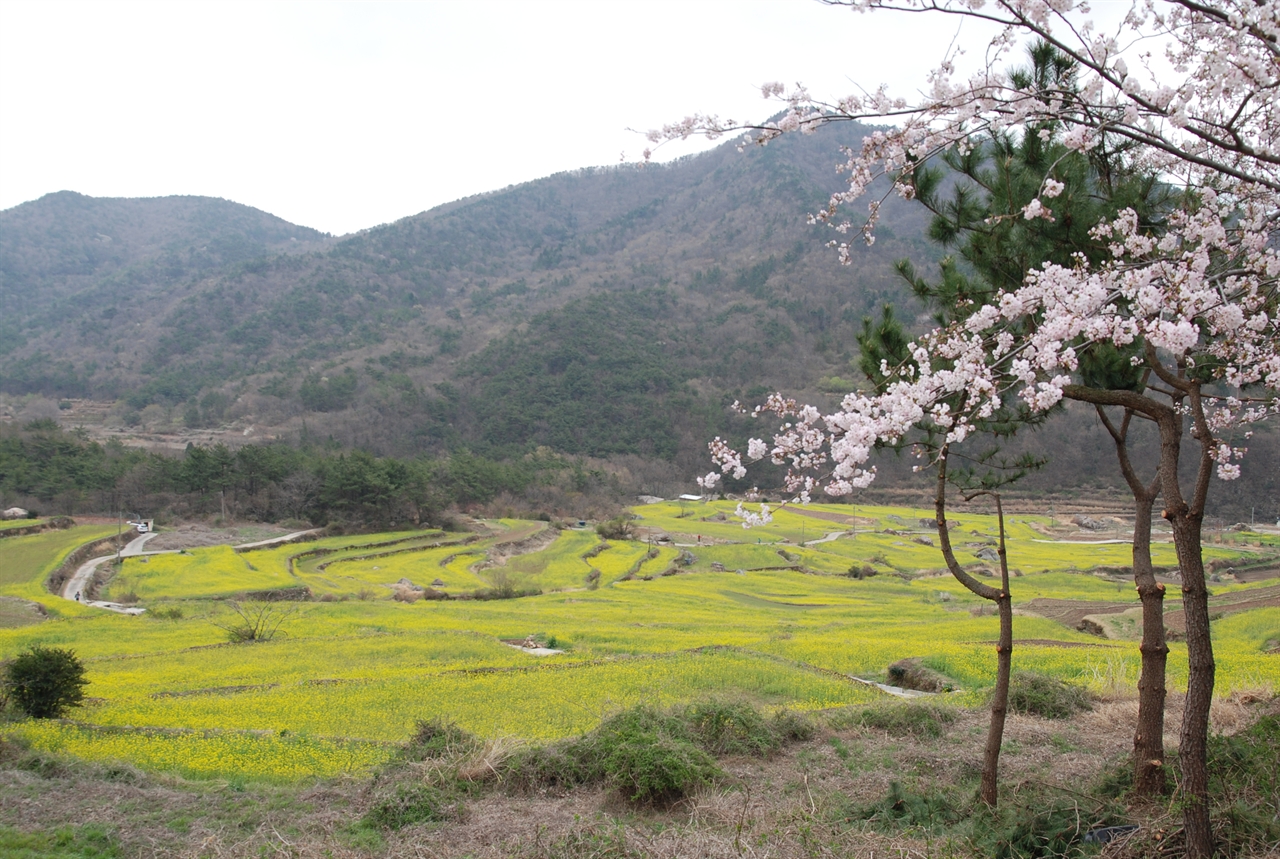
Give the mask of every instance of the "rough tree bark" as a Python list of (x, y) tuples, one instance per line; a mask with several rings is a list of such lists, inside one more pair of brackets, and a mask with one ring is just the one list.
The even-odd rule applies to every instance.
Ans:
[(999, 640), (997, 644), (997, 682), (992, 696), (991, 713), (980, 784), (980, 799), (992, 809), (998, 805), (998, 766), (1007, 711), (1013, 648), (1012, 615), (1003, 513), (1000, 494), (984, 490), (964, 497), (966, 501), (982, 495), (991, 495), (996, 502), (999, 537), (998, 554), (1001, 571), (1001, 587), (997, 589), (979, 581), (967, 573), (958, 562), (951, 545), (946, 517), (946, 492), (948, 447), (941, 448), (938, 463), (938, 479), (935, 500), (935, 513), (942, 553), (951, 574), (974, 594), (996, 603), (1000, 626)]
[[(1172, 526), (1181, 579), (1189, 668), (1186, 700), (1180, 734), (1181, 792), (1184, 810), (1183, 820), (1189, 858), (1206, 859), (1214, 854), (1209, 817), (1207, 759), (1208, 722), (1215, 677), (1215, 663), (1211, 644), (1207, 586), (1201, 550), (1201, 533), (1206, 498), (1213, 465), (1212, 450), (1214, 439), (1205, 417), (1200, 383), (1188, 377), (1182, 361), (1174, 373), (1157, 360), (1154, 348), (1148, 345), (1146, 363), (1168, 388), (1169, 405), (1132, 391), (1100, 390), (1077, 385), (1064, 386), (1065, 396), (1096, 405), (1114, 405), (1132, 409), (1156, 421), (1160, 437), (1159, 479), (1164, 505), (1162, 515)], [(1201, 447), (1197, 471), (1189, 498), (1183, 493), (1178, 472), (1185, 423), (1180, 409), (1185, 402), (1192, 419), (1193, 436)]]
[(1135, 471), (1127, 447), (1128, 433), (1135, 411), (1127, 407), (1119, 427), (1114, 425), (1100, 404), (1094, 408), (1114, 441), (1121, 470), (1134, 498), (1135, 518), (1132, 547), (1133, 573), (1142, 608), (1143, 630), (1140, 647), (1141, 667), (1139, 682), (1139, 712), (1134, 738), (1134, 792), (1137, 797), (1150, 798), (1162, 795), (1167, 787), (1164, 765), (1164, 710), (1167, 691), (1165, 683), (1168, 649), (1163, 618), (1164, 585), (1156, 581), (1151, 556), (1151, 531), (1153, 507), (1160, 488), (1159, 472), (1150, 484), (1143, 484)]

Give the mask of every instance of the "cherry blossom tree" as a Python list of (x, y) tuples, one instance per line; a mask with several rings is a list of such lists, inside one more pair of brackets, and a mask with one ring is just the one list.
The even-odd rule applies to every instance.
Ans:
[[(696, 115), (652, 134), (654, 140), (745, 131), (755, 144), (845, 119), (893, 122), (844, 152), (846, 184), (812, 220), (836, 230), (833, 245), (842, 262), (850, 262), (850, 233), (872, 243), (881, 199), (870, 200), (864, 215), (847, 214), (881, 176), (889, 178), (892, 192), (911, 199), (920, 167), (948, 150), (961, 153), (994, 136), (1038, 125), (1072, 152), (1088, 153), (1108, 137), (1132, 141), (1134, 166), (1178, 185), (1182, 201), (1156, 234), (1143, 228), (1132, 209), (1095, 223), (1090, 235), (1107, 246), (1106, 259), (1044, 264), (1026, 272), (1020, 284), (999, 289), (958, 320), (928, 332), (909, 346), (909, 359), (881, 371), (893, 381), (874, 393), (851, 392), (828, 416), (776, 394), (757, 411), (783, 420), (771, 441), (752, 439), (744, 456), (717, 438), (710, 447), (719, 469), (701, 480), (713, 486), (721, 473), (745, 474), (745, 462), (764, 459), (789, 467), (787, 484), (802, 502), (817, 490), (842, 496), (875, 480), (868, 461), (875, 445), (897, 443), (924, 423), (943, 433), (942, 451), (952, 451), (1011, 403), (1038, 414), (1067, 398), (1131, 411), (1156, 423), (1160, 441), (1159, 485), (1178, 556), (1187, 623), (1188, 689), (1180, 742), (1188, 856), (1208, 857), (1213, 851), (1208, 815), (1206, 757), (1208, 714), (1215, 677), (1200, 536), (1211, 477), (1237, 478), (1251, 424), (1280, 413), (1280, 262), (1275, 243), (1280, 208), (1280, 0), (1139, 0), (1110, 32), (1090, 22), (1088, 5), (1071, 0), (833, 0), (833, 6), (974, 18), (1000, 26), (979, 72), (959, 80), (956, 55), (944, 56), (921, 98), (908, 102), (879, 87), (832, 101), (815, 100), (804, 88), (765, 84), (765, 97), (783, 100), (785, 110), (775, 122), (755, 125)], [(1079, 73), (1072, 87), (1034, 87), (1007, 71), (1012, 53), (1030, 39), (1043, 41), (1074, 63)], [(1126, 353), (1151, 379), (1142, 390), (1098, 388), (1080, 383), (1081, 359), (1102, 347)], [(1050, 164), (1037, 196), (1010, 217), (1050, 220), (1063, 185)], [(1185, 487), (1177, 474), (1183, 440), (1189, 433), (1198, 451), (1195, 477)], [(743, 510), (747, 522), (768, 516)]]

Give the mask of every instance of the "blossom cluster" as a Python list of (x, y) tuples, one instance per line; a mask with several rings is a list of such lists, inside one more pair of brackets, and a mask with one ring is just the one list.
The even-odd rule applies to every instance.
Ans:
[[(1093, 235), (1107, 243), (1111, 258), (1100, 264), (1045, 265), (959, 322), (921, 336), (904, 366), (881, 368), (892, 381), (879, 395), (849, 394), (829, 416), (776, 395), (763, 408), (783, 420), (771, 444), (753, 439), (745, 457), (717, 438), (711, 453), (722, 474), (744, 475), (748, 462), (764, 459), (789, 466), (790, 490), (807, 495), (820, 471), (825, 492), (838, 495), (869, 484), (876, 474), (866, 465), (875, 444), (898, 443), (914, 427), (928, 426), (958, 444), (998, 410), (1018, 404), (1035, 413), (1058, 404), (1078, 367), (1078, 355), (1097, 343), (1129, 348), (1162, 379), (1194, 379), (1203, 431), (1223, 479), (1237, 477), (1242, 449), (1221, 441), (1218, 435), (1277, 413), (1280, 384), (1280, 264), (1275, 241), (1280, 215), (1280, 0), (1136, 0), (1114, 32), (1103, 32), (1087, 19), (1087, 3), (1062, 0), (830, 0), (858, 11), (883, 9), (967, 16), (1002, 25), (978, 73), (958, 80), (954, 54), (943, 58), (922, 98), (914, 103), (890, 97), (884, 87), (833, 101), (815, 101), (804, 88), (766, 84), (762, 94), (786, 104), (782, 119), (762, 125), (740, 125), (700, 115), (653, 133), (653, 140), (745, 130), (756, 143), (841, 120), (892, 120), (843, 152), (846, 183), (811, 220), (872, 241), (882, 199), (872, 199), (860, 225), (841, 214), (884, 176), (902, 197), (914, 196), (913, 175), (920, 164), (947, 150), (967, 151), (991, 134), (1037, 128), (1061, 141), (1068, 151), (1087, 152), (1108, 137), (1135, 143), (1133, 166), (1185, 187), (1187, 204), (1156, 235), (1139, 228), (1137, 213), (1126, 211), (1094, 228)], [(1071, 85), (1027, 87), (1005, 68), (1023, 37), (1043, 41), (1074, 62), (1077, 73)], [(1053, 201), (1064, 189), (1050, 168), (1036, 197), (1019, 212), (1024, 219), (1054, 219)], [(842, 262), (853, 260), (847, 240), (832, 241)]]

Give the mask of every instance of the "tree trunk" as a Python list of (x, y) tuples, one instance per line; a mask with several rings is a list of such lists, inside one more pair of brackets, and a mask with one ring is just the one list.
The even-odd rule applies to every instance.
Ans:
[(990, 722), (985, 750), (981, 787), (981, 797), (984, 803), (992, 807), (996, 807), (998, 787), (997, 777), (999, 757), (1002, 745), (1002, 738), (1007, 714), (1013, 647), (1012, 612), (1002, 507), (998, 494), (996, 498), (1000, 540), (998, 550), (1001, 565), (1002, 587), (996, 601), (1000, 625), (999, 641), (997, 645), (997, 681), (992, 697)]
[(1134, 794), (1139, 797), (1152, 798), (1164, 794), (1167, 784), (1164, 766), (1164, 711), (1167, 692), (1165, 682), (1168, 649), (1163, 618), (1164, 585), (1155, 580), (1150, 550), (1150, 539), (1153, 498), (1145, 498), (1137, 502), (1132, 556), (1135, 580), (1142, 607), (1143, 629), (1141, 644), (1141, 672), (1138, 685), (1139, 695), (1139, 714), (1134, 739)]
[(1127, 447), (1128, 432), (1135, 412), (1128, 407), (1118, 428), (1110, 421), (1103, 406), (1095, 405), (1097, 414), (1114, 441), (1121, 470), (1134, 498), (1135, 520), (1132, 544), (1132, 555), (1135, 583), (1142, 605), (1143, 631), (1140, 647), (1141, 672), (1138, 684), (1139, 696), (1139, 712), (1134, 738), (1134, 795), (1143, 798), (1153, 798), (1164, 794), (1167, 784), (1164, 766), (1164, 710), (1167, 692), (1165, 682), (1168, 649), (1163, 619), (1164, 584), (1156, 583), (1151, 556), (1151, 530), (1154, 501), (1159, 491), (1160, 477), (1149, 485), (1144, 485), (1134, 469)]
[(1208, 805), (1207, 744), (1209, 714), (1215, 679), (1215, 662), (1211, 645), (1207, 587), (1200, 551), (1200, 517), (1184, 511), (1166, 511), (1174, 527), (1174, 539), (1181, 569), (1183, 604), (1187, 628), (1186, 637), (1189, 665), (1186, 701), (1180, 737), (1180, 751), (1184, 820), (1189, 858), (1206, 859), (1213, 854)]
[(1013, 644), (1011, 603), (1003, 513), (999, 494), (992, 492), (981, 492), (974, 495), (989, 494), (996, 499), (999, 529), (999, 552), (1002, 586), (999, 590), (979, 581), (964, 571), (956, 558), (950, 541), (946, 515), (947, 449), (944, 445), (939, 455), (937, 488), (935, 498), (935, 514), (943, 557), (952, 575), (968, 589), (980, 597), (996, 602), (1000, 621), (1000, 637), (997, 646), (997, 680), (991, 703), (991, 714), (980, 785), (980, 800), (994, 809), (998, 802), (998, 765), (1007, 710)]
[(1183, 432), (1183, 417), (1170, 413), (1158, 419), (1161, 439), (1160, 477), (1165, 507), (1163, 516), (1171, 523), (1182, 583), (1183, 605), (1187, 628), (1186, 637), (1189, 667), (1186, 698), (1180, 737), (1181, 788), (1188, 859), (1209, 859), (1214, 853), (1209, 816), (1207, 758), (1208, 719), (1215, 679), (1215, 663), (1212, 649), (1207, 590), (1201, 548), (1201, 534), (1204, 506), (1213, 463), (1211, 456), (1214, 439), (1206, 422), (1197, 384), (1156, 369), (1161, 378), (1187, 392), (1200, 454), (1196, 478), (1189, 503), (1182, 494), (1178, 474), (1179, 455)]
[[(1172, 406), (1131, 391), (1091, 389), (1077, 384), (1064, 387), (1065, 396), (1099, 405), (1115, 405), (1133, 409), (1157, 421), (1161, 446), (1159, 472), (1160, 486), (1165, 505), (1163, 517), (1171, 523), (1180, 571), (1187, 627), (1187, 644), (1189, 667), (1186, 703), (1180, 737), (1183, 815), (1188, 859), (1208, 859), (1214, 854), (1209, 817), (1207, 762), (1208, 719), (1215, 677), (1201, 541), (1204, 508), (1213, 464), (1212, 453), (1216, 442), (1205, 417), (1198, 383), (1186, 377), (1186, 367), (1180, 360), (1177, 373), (1159, 363), (1154, 346), (1146, 345), (1146, 364), (1171, 389)], [(1182, 493), (1178, 472), (1184, 421), (1178, 409), (1186, 402), (1194, 423), (1193, 435), (1200, 447), (1199, 464), (1189, 503)]]

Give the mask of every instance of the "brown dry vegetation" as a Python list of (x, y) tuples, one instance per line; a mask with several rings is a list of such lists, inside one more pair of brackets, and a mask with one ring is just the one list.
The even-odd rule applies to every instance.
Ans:
[[(917, 792), (971, 782), (978, 767), (987, 714), (966, 709), (938, 738), (896, 735), (870, 727), (842, 727), (837, 713), (811, 740), (788, 746), (769, 759), (721, 758), (727, 778), (668, 808), (636, 808), (602, 788), (519, 792), (494, 780), (494, 767), (511, 747), (490, 743), (471, 757), (467, 776), (489, 782), (463, 801), (463, 813), (453, 822), (410, 826), (398, 832), (363, 828), (357, 824), (383, 788), (377, 780), (341, 779), (302, 787), (234, 783), (188, 783), (174, 777), (141, 773), (129, 767), (74, 764), (0, 745), (0, 824), (28, 832), (95, 824), (109, 832), (125, 856), (455, 857), (540, 859), (554, 857), (943, 857), (972, 855), (962, 842), (875, 830), (849, 818), (848, 809), (880, 801), (895, 781)], [(1090, 813), (1087, 792), (1107, 770), (1122, 766), (1131, 744), (1137, 702), (1125, 699), (1096, 702), (1094, 709), (1066, 722), (1014, 715), (1008, 721), (1002, 760), (1002, 802), (1016, 803), (1020, 796), (1079, 797), (1082, 816)], [(1101, 855), (1125, 859), (1148, 855), (1177, 855), (1175, 838), (1153, 841), (1160, 828), (1176, 831), (1175, 811), (1163, 805), (1128, 810), (1148, 841), (1113, 844)], [(1238, 695), (1214, 704), (1214, 730), (1230, 733), (1242, 729), (1263, 713), (1280, 713), (1280, 699), (1259, 695)], [(1172, 697), (1167, 725), (1177, 725), (1181, 700)], [(1241, 855), (1264, 857), (1280, 854), (1261, 847)], [(407, 770), (425, 779), (429, 764)]]

